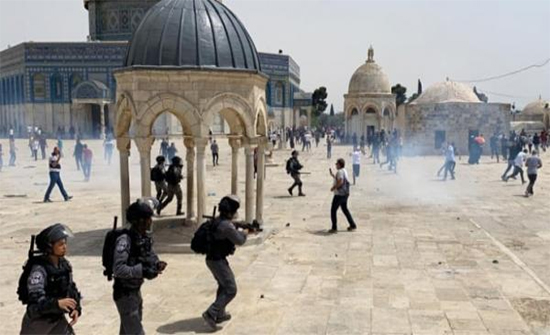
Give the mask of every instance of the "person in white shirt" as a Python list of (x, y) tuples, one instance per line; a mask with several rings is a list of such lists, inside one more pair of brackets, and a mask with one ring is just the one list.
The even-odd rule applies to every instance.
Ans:
[(353, 185), (356, 185), (356, 178), (358, 178), (360, 174), (361, 156), (361, 151), (359, 147), (355, 147), (353, 154), (352, 152), (353, 172)]
[(331, 169), (329, 169), (330, 174), (334, 180), (331, 190), (334, 194), (331, 209), (331, 216), (332, 228), (327, 232), (331, 234), (337, 233), (337, 210), (341, 207), (343, 212), (346, 217), (349, 224), (348, 231), (353, 231), (357, 229), (356, 225), (347, 206), (347, 202), (349, 197), (350, 186), (347, 171), (344, 169), (345, 165), (345, 160), (341, 158), (337, 160), (336, 165), (337, 171), (335, 175)]
[(525, 184), (523, 166), (527, 158), (528, 149), (524, 149), (523, 151), (519, 152), (514, 161), (514, 171), (512, 175), (505, 177), (504, 181), (506, 181), (506, 182), (511, 178), (516, 179), (516, 176), (519, 174), (521, 177), (522, 184)]
[(65, 201), (69, 201), (73, 197), (68, 195), (65, 189), (60, 176), (61, 167), (60, 162), (61, 157), (59, 149), (55, 147), (49, 160), (49, 170), (50, 182), (48, 188), (44, 197), (44, 203), (51, 202), (50, 197), (51, 193), (53, 189), (57, 184), (63, 197)]

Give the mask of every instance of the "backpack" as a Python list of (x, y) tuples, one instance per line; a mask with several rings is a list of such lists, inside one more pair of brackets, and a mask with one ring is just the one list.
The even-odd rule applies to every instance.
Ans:
[(162, 170), (157, 166), (156, 166), (152, 168), (151, 171), (150, 177), (151, 181), (156, 182), (160, 182), (164, 180), (165, 178), (165, 176)]
[(28, 254), (28, 258), (23, 267), (23, 271), (19, 278), (17, 292), (18, 298), (24, 305), (28, 304), (28, 279), (33, 266), (41, 263), (40, 252), (34, 250), (35, 239), (35, 235), (31, 236), (30, 248)]
[(205, 255), (209, 253), (211, 249), (212, 242), (214, 238), (213, 234), (217, 226), (218, 221), (215, 219), (210, 219), (202, 224), (195, 233), (192, 239), (191, 244), (191, 249), (196, 253)]
[(291, 159), (288, 159), (286, 163), (286, 168), (287, 174), (290, 174), (291, 172)]
[(343, 184), (340, 186), (339, 191), (343, 193), (343, 195), (349, 195), (350, 193), (350, 184), (346, 176), (344, 174), (344, 177)]
[(113, 277), (113, 271), (114, 253), (117, 239), (124, 234), (128, 234), (128, 229), (117, 229), (117, 221), (118, 217), (114, 217), (114, 222), (113, 229), (108, 232), (105, 237), (104, 242), (102, 256), (102, 264), (104, 268), (103, 275), (106, 276), (108, 281), (111, 281)]

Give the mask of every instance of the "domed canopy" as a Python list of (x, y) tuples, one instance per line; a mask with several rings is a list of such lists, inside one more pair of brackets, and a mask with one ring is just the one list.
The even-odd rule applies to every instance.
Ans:
[(437, 103), (454, 102), (477, 103), (481, 102), (474, 92), (472, 88), (465, 84), (451, 81), (446, 81), (434, 84), (421, 94), (417, 99), (413, 101), (413, 104), (424, 104)]
[(530, 103), (524, 107), (521, 113), (521, 114), (526, 115), (544, 115), (545, 112), (550, 112), (550, 102), (548, 101), (542, 100), (540, 97), (538, 100)]
[(125, 64), (129, 67), (155, 67), (159, 66), (189, 68), (201, 68), (205, 67), (256, 71), (260, 71), (260, 63), (254, 43), (243, 25), (235, 15), (226, 7), (217, 0), (162, 0), (148, 11), (131, 40)]
[(373, 93), (378, 93), (391, 94), (391, 86), (388, 78), (380, 66), (376, 64), (373, 58), (374, 56), (374, 52), (371, 46), (369, 53), (367, 62), (358, 68), (353, 75), (350, 81), (348, 93), (350, 94)]

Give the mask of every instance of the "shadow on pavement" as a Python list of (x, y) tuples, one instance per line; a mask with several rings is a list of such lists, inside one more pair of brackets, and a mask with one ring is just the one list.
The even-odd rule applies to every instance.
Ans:
[(199, 318), (194, 318), (190, 319), (177, 321), (172, 323), (161, 326), (157, 328), (157, 332), (163, 334), (171, 334), (192, 332), (200, 334), (203, 333), (214, 333), (204, 322), (203, 318), (197, 317)]

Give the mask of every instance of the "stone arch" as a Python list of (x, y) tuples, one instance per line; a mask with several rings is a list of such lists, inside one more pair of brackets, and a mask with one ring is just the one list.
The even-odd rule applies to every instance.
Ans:
[(381, 117), (382, 115), (382, 113), (378, 105), (372, 102), (366, 102), (361, 109), (362, 113), (366, 114), (367, 115), (373, 114), (372, 111), (374, 111), (376, 115), (376, 116)]
[(256, 135), (259, 136), (267, 136), (268, 132), (267, 111), (267, 105), (264, 98), (260, 97), (257, 102), (256, 105), (255, 126)]
[(116, 109), (115, 124), (115, 135), (117, 138), (125, 136), (128, 134), (130, 129), (132, 120), (137, 118), (137, 113), (135, 105), (133, 100), (130, 94), (126, 92), (121, 92), (117, 99)]
[(347, 108), (346, 114), (346, 118), (348, 119), (351, 118), (354, 111), (358, 111), (358, 113), (360, 109), (354, 103)]
[(196, 107), (181, 96), (171, 93), (162, 93), (153, 97), (141, 107), (137, 115), (138, 130), (137, 132), (139, 137), (145, 138), (152, 135), (152, 128), (157, 118), (163, 113), (168, 112), (175, 116), (179, 120), (185, 135), (201, 136), (201, 129), (202, 119)]
[(231, 133), (233, 135), (244, 135), (250, 138), (256, 137), (254, 114), (250, 105), (245, 99), (238, 95), (231, 93), (223, 93), (214, 97), (208, 102), (203, 110), (203, 119), (207, 128), (213, 123), (215, 115), (219, 113), (225, 120), (229, 124)]

